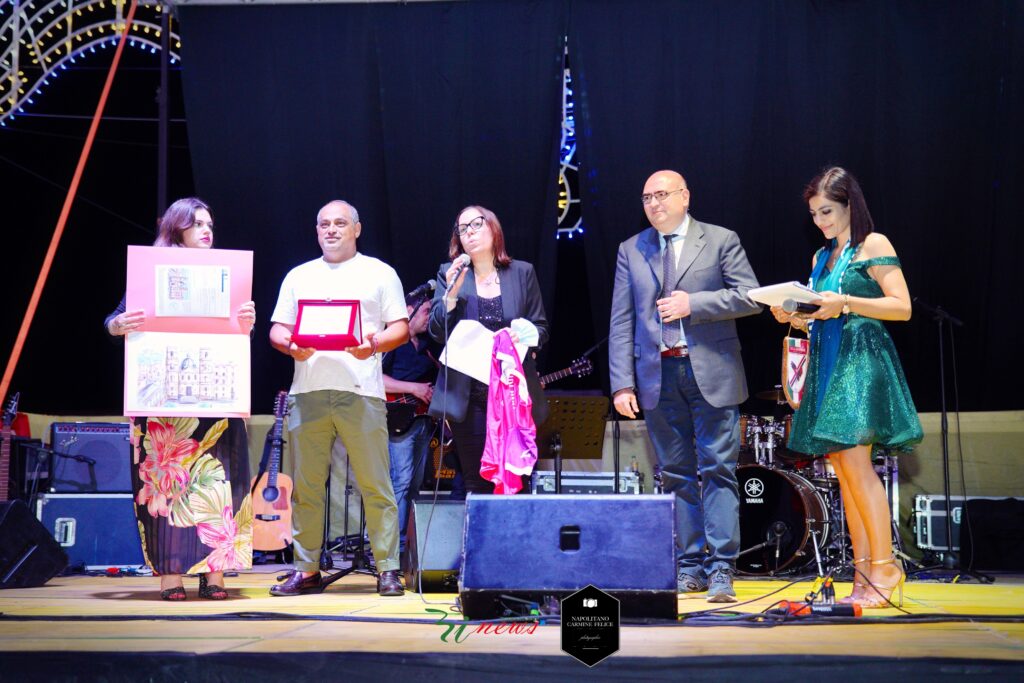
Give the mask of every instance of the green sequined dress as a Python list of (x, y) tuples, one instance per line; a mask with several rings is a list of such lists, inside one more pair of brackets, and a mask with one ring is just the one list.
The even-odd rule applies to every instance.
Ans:
[[(846, 449), (856, 445), (875, 444), (894, 450), (909, 450), (922, 439), (923, 431), (894, 344), (881, 320), (850, 314), (844, 321), (838, 355), (831, 377), (821, 376), (817, 347), (819, 339), (812, 334), (808, 373), (800, 408), (794, 415), (789, 445), (790, 449), (808, 454), (821, 455)], [(875, 265), (900, 265), (897, 256), (882, 256), (851, 263), (843, 275), (841, 291), (854, 297), (877, 298), (884, 296), (880, 286), (866, 270)], [(819, 409), (819, 395), (823, 393)]]

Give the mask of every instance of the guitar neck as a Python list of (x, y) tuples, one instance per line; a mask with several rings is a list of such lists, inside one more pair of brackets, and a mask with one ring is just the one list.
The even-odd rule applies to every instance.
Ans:
[(0, 448), (0, 502), (7, 502), (9, 499), (9, 492), (10, 450), (12, 430), (9, 424), (4, 424), (2, 428), (2, 432)]
[(277, 478), (279, 473), (283, 430), (283, 417), (276, 417), (272, 431), (271, 444), (271, 451), (268, 464), (267, 475), (267, 487), (276, 487)]
[(571, 368), (567, 368), (540, 377), (540, 382), (543, 384), (547, 384), (553, 381), (559, 380), (572, 374)]

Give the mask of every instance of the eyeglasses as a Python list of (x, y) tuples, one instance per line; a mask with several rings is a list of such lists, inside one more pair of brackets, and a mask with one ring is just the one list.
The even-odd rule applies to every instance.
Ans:
[(480, 216), (465, 224), (456, 224), (456, 231), (459, 236), (464, 236), (470, 232), (475, 233), (480, 231), (486, 224), (484, 216)]
[(680, 188), (673, 191), (659, 191), (652, 193), (643, 194), (641, 197), (642, 204), (647, 205), (651, 203), (652, 199), (655, 199), (662, 202), (669, 196), (678, 192), (682, 192), (685, 188)]

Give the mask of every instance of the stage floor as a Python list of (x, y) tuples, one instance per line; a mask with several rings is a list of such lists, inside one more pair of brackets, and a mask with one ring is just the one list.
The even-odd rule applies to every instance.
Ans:
[[(896, 609), (872, 610), (855, 623), (810, 625), (801, 622), (771, 627), (727, 626), (689, 627), (684, 620), (672, 625), (623, 625), (619, 652), (591, 670), (561, 652), (558, 624), (543, 625), (531, 633), (485, 635), (469, 625), (459, 643), (451, 634), (445, 642), (437, 610), (447, 610), (455, 621), (454, 594), (407, 594), (400, 598), (379, 598), (372, 577), (348, 575), (322, 594), (289, 598), (270, 597), (268, 591), (282, 567), (265, 566), (228, 579), (230, 599), (218, 602), (197, 599), (195, 579), (186, 579), (187, 602), (174, 604), (158, 600), (155, 577), (72, 576), (53, 579), (45, 587), (0, 591), (0, 680), (65, 680), (93, 680), (78, 677), (99, 662), (135, 661), (119, 668), (120, 673), (159, 652), (161, 662), (180, 654), (195, 662), (234, 662), (227, 670), (257, 666), (274, 669), (259, 657), (276, 656), (285, 670), (295, 665), (295, 655), (307, 653), (327, 667), (324, 656), (371, 657), (372, 668), (362, 661), (359, 670), (380, 672), (381, 661), (393, 668), (399, 656), (414, 680), (440, 680), (440, 673), (471, 668), (483, 679), (510, 678), (492, 670), (501, 655), (532, 656), (547, 664), (523, 679), (543, 678), (561, 658), (561, 676), (575, 672), (621, 679), (627, 670), (644, 678), (671, 677), (677, 663), (727, 662), (733, 675), (740, 660), (755, 668), (760, 680), (782, 680), (796, 665), (809, 672), (832, 665), (831, 679), (854, 679), (848, 666), (851, 657), (874, 661), (886, 673), (895, 673), (890, 663), (901, 662), (912, 680), (938, 680), (944, 677), (924, 676), (920, 663), (929, 661), (936, 671), (983, 674), (985, 680), (1019, 679), (1024, 670), (1024, 623), (1001, 623), (989, 620), (892, 623), (884, 618), (902, 614)], [(1010, 616), (1024, 614), (1024, 578), (1000, 575), (995, 584), (907, 582), (904, 609), (917, 619), (969, 615)], [(736, 586), (741, 605), (710, 605), (701, 597), (679, 596), (681, 615), (717, 607), (736, 612), (758, 613), (780, 599), (799, 600), (811, 587), (809, 580), (789, 587), (781, 580), (739, 580)], [(33, 652), (52, 662), (56, 652), (63, 664), (52, 677), (8, 676), (31, 664)], [(698, 669), (708, 674), (696, 680), (716, 680), (726, 669)], [(848, 594), (849, 584), (837, 584), (837, 595)], [(105, 674), (94, 680), (134, 680)], [(427, 676), (422, 663), (429, 661)]]

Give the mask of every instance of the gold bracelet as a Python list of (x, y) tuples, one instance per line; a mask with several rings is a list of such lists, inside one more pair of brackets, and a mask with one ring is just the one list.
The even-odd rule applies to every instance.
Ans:
[(844, 293), (844, 304), (842, 308), (842, 315), (850, 315), (851, 310), (850, 308), (849, 295)]

